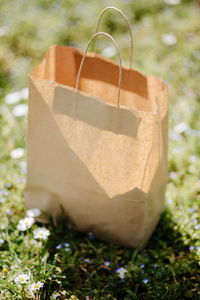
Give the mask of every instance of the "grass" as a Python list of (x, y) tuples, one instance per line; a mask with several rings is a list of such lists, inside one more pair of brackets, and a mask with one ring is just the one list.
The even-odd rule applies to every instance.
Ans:
[[(0, 140), (0, 291), (0, 299), (56, 299), (137, 299), (200, 299), (200, 222), (199, 218), (200, 206), (200, 166), (199, 162), (200, 150), (200, 85), (200, 38), (199, 17), (200, 9), (197, 1), (182, 0), (179, 5), (171, 5), (161, 0), (109, 1), (48, 1), (40, 0), (20, 1), (0, 1)], [(20, 91), (27, 86), (28, 72), (41, 61), (50, 44), (73, 45), (82, 49), (94, 30), (100, 10), (107, 5), (115, 5), (126, 13), (132, 25), (135, 46), (133, 67), (146, 74), (152, 74), (162, 77), (169, 85), (169, 180), (167, 188), (165, 209), (158, 225), (145, 250), (129, 249), (103, 242), (91, 235), (74, 232), (66, 227), (66, 220), (63, 215), (56, 227), (50, 216), (47, 226), (50, 236), (45, 240), (34, 239), (34, 229), (44, 226), (37, 222), (25, 231), (18, 230), (19, 220), (24, 218), (26, 214), (23, 196), (26, 167), (25, 161), (26, 139), (27, 118), (25, 113), (27, 102), (26, 95), (21, 93), (17, 103), (9, 104), (6, 96), (15, 91)], [(100, 28), (114, 35), (118, 42), (122, 55), (123, 63), (127, 65), (129, 60), (129, 39), (126, 27), (119, 16), (107, 13)], [(45, 284), (34, 295), (30, 295), (29, 283), (35, 283), (39, 281)], [(22, 273), (28, 274), (30, 280), (24, 285), (15, 282), (15, 278)], [(99, 53), (111, 45), (107, 40), (102, 39), (97, 44)], [(122, 266), (128, 270), (123, 282), (115, 270)], [(18, 148), (22, 149), (18, 159), (14, 158), (12, 150)], [(16, 115), (16, 107), (23, 113)], [(64, 243), (70, 243), (65, 248)]]

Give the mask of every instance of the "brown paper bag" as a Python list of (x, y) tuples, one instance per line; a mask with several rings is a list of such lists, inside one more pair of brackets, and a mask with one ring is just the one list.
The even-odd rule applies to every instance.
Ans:
[[(168, 122), (168, 106), (167, 85), (155, 76), (146, 76), (133, 69), (122, 67), (121, 72), (122, 78), (120, 90), (119, 66), (114, 62), (94, 53), (87, 53), (81, 72), (80, 65), (84, 53), (76, 48), (57, 46), (52, 46), (47, 53), (43, 62), (31, 72), (29, 83), (29, 99), (27, 151), (27, 181), (24, 194), (27, 206), (31, 208), (37, 207), (55, 216), (59, 216), (62, 205), (73, 227), (80, 231), (92, 232), (100, 238), (133, 247), (145, 245), (156, 225), (162, 212), (167, 176)], [(80, 76), (78, 93), (76, 89), (78, 71)], [(102, 33), (97, 33), (90, 40), (96, 36)]]

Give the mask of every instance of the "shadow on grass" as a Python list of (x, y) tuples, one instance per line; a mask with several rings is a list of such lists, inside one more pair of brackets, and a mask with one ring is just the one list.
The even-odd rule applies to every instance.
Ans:
[[(68, 219), (67, 215), (63, 211), (56, 225), (54, 220), (50, 215), (48, 222), (52, 228), (54, 235), (52, 238), (52, 246), (56, 247), (60, 243), (69, 242), (74, 245), (79, 246), (80, 244), (87, 243), (91, 244), (98, 248), (102, 247), (106, 248), (119, 249), (124, 252), (130, 251), (131, 253), (137, 249), (124, 247), (116, 244), (103, 241), (99, 239), (91, 234), (83, 233), (75, 230), (71, 228), (67, 221)], [(173, 248), (175, 253), (183, 250), (186, 246), (184, 245), (181, 231), (176, 219), (174, 219), (172, 214), (169, 209), (165, 209), (161, 216), (160, 220), (155, 230), (146, 247), (142, 250), (138, 250), (140, 253), (148, 251), (148, 249), (155, 249), (158, 251), (169, 247)]]
[[(66, 216), (62, 215), (59, 220), (57, 226), (55, 226), (53, 219), (48, 220), (53, 233), (48, 245), (50, 257), (49, 262), (57, 267), (56, 279), (51, 285), (54, 290), (60, 290), (65, 289), (74, 293), (80, 299), (174, 299), (186, 299), (190, 298), (197, 299), (197, 287), (195, 282), (190, 280), (197, 270), (198, 266), (197, 262), (188, 250), (188, 247), (184, 243), (182, 234), (178, 225), (170, 212), (167, 208), (163, 213), (156, 229), (146, 248), (142, 250), (127, 248), (106, 242), (100, 240), (90, 234), (81, 233), (69, 228), (66, 222)], [(116, 272), (116, 267), (124, 267), (129, 269), (123, 283)], [(143, 279), (149, 279), (146, 285)], [(69, 243), (66, 248), (64, 243)], [(60, 244), (59, 249), (55, 248)], [(106, 266), (105, 261), (109, 261)]]
[(179, 226), (177, 222), (178, 220), (175, 219), (169, 209), (165, 209), (161, 216), (161, 218), (149, 242), (146, 249), (153, 248), (158, 250), (163, 248), (172, 247), (175, 252), (183, 250), (185, 246), (183, 242), (182, 234)]

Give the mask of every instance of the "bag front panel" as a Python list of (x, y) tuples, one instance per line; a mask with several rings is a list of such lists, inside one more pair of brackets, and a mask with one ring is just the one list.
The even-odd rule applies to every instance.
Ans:
[[(141, 240), (143, 235), (145, 203), (146, 194), (139, 190), (145, 162), (151, 147), (151, 131), (152, 121), (136, 117), (131, 111), (119, 110), (115, 107), (110, 106), (95, 99), (91, 99), (79, 94), (75, 95), (74, 90), (67, 89), (50, 82), (32, 77), (30, 81), (29, 115), (28, 134), (28, 170), (25, 194), (28, 206), (38, 206), (51, 212), (54, 206), (54, 214), (59, 208), (59, 203), (63, 206), (73, 224), (80, 230), (93, 230), (99, 235), (120, 240), (123, 244), (130, 239), (131, 234), (135, 241)], [(122, 232), (126, 231), (125, 237), (122, 237)], [(48, 201), (51, 205), (48, 210)]]
[[(99, 236), (110, 240), (117, 241), (125, 245), (136, 246), (142, 241), (147, 241), (157, 221), (162, 207), (165, 185), (165, 178), (163, 171), (166, 167), (160, 169), (160, 162), (166, 162), (167, 153), (166, 144), (166, 113), (166, 105), (161, 106), (161, 132), (156, 125), (156, 117), (151, 113), (139, 112), (129, 109), (122, 105), (119, 111), (116, 105), (83, 93), (75, 93), (74, 89), (54, 82), (57, 72), (49, 63), (49, 71), (43, 67), (39, 68), (42, 76), (52, 76), (52, 82), (36, 76), (30, 76), (28, 131), (28, 151), (27, 155), (28, 163), (27, 182), (25, 192), (28, 207), (39, 207), (53, 214), (59, 213), (59, 204), (63, 206), (71, 222), (77, 229), (85, 231), (92, 231)], [(155, 95), (153, 84), (157, 86), (155, 82), (149, 86), (149, 96), (152, 102)], [(128, 103), (136, 102), (134, 92), (129, 97)], [(107, 96), (105, 87), (98, 85), (102, 95)], [(162, 140), (161, 145), (158, 137), (160, 132)], [(51, 54), (54, 60), (57, 55)], [(154, 183), (158, 177), (157, 184)]]

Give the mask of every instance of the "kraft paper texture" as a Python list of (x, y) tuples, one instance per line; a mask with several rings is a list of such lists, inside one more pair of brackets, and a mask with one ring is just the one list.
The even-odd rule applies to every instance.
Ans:
[(168, 86), (160, 79), (153, 76), (145, 76), (132, 69), (122, 68), (122, 80), (120, 102), (120, 108), (117, 107), (117, 99), (119, 67), (115, 62), (108, 60), (97, 54), (91, 53), (87, 54), (80, 79), (79, 91), (75, 94), (75, 86), (78, 72), (83, 53), (77, 49), (69, 47), (52, 46), (47, 53), (42, 63), (30, 74), (29, 81), (27, 156), (27, 181), (24, 193), (28, 208), (39, 208), (59, 218), (62, 206), (68, 216), (68, 222), (79, 231), (91, 232), (102, 239), (133, 247), (143, 247), (147, 242), (159, 220), (162, 211), (167, 180), (168, 124)]

